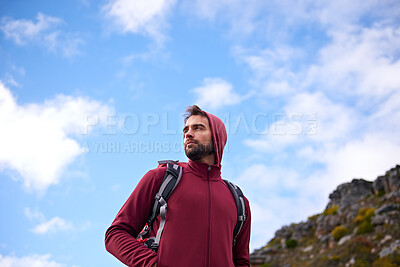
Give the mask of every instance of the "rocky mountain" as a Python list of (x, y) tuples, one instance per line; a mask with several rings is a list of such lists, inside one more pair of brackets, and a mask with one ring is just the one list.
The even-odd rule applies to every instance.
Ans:
[(362, 179), (355, 179), (348, 183), (342, 184), (329, 196), (330, 200), (326, 208), (322, 213), (309, 217), (307, 221), (284, 226), (276, 232), (274, 237), (263, 247), (254, 251), (250, 256), (251, 266), (255, 267), (280, 266), (284, 267), (311, 266), (330, 266), (385, 267), (400, 266), (400, 166), (399, 165), (377, 178), (373, 183)]

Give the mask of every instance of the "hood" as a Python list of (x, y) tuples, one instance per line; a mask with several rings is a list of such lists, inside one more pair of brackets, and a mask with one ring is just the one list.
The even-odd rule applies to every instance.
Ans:
[(206, 114), (207, 115), (212, 133), (212, 139), (214, 143), (214, 147), (216, 160), (216, 164), (219, 168), (221, 165), (223, 151), (227, 141), (227, 134), (225, 126), (221, 119), (210, 113), (206, 112), (203, 110)]

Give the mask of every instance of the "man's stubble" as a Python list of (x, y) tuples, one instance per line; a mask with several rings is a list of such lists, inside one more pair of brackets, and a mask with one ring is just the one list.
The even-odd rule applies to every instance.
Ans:
[(196, 142), (196, 146), (193, 148), (187, 148), (187, 146), (184, 147), (186, 156), (193, 161), (199, 161), (203, 158), (214, 153), (215, 152), (213, 142), (205, 143), (207, 144), (202, 144), (196, 141), (192, 140), (192, 141)]

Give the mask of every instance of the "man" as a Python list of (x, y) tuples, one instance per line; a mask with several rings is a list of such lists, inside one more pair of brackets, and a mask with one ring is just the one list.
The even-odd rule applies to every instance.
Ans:
[[(154, 198), (162, 182), (166, 169), (165, 167), (156, 168), (146, 173), (119, 212), (111, 226), (107, 230), (105, 239), (106, 249), (121, 261), (129, 266), (144, 266), (201, 267), (216, 267), (249, 266), (249, 246), (251, 214), (248, 202), (245, 198), (246, 216), (247, 218), (233, 245), (233, 234), (237, 219), (237, 210), (235, 201), (228, 187), (221, 178), (221, 162), (223, 151), (227, 138), (226, 130), (222, 121), (215, 116), (202, 110), (196, 104), (186, 109), (185, 125), (183, 129), (183, 142), (185, 153), (189, 159), (189, 163), (179, 163), (183, 168), (182, 177), (177, 187), (168, 200), (168, 212), (165, 226), (157, 253), (148, 248), (135, 239), (146, 223), (154, 202)], [(159, 219), (154, 224), (150, 235), (155, 237), (159, 224)]]

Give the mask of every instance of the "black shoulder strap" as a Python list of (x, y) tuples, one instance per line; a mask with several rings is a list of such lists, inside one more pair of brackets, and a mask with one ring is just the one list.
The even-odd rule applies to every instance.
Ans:
[(236, 225), (234, 229), (234, 236), (233, 245), (234, 247), (236, 243), (236, 239), (246, 219), (245, 204), (244, 196), (241, 190), (238, 186), (227, 180), (224, 180), (224, 181), (230, 190), (235, 200), (237, 209), (237, 221)]
[[(159, 243), (164, 227), (166, 219), (167, 205), (167, 201), (170, 196), (178, 184), (181, 178), (182, 174), (182, 167), (178, 165), (176, 161), (158, 161), (159, 165), (165, 165), (166, 163), (167, 168), (162, 182), (160, 187), (155, 197), (155, 199), (151, 213), (145, 226), (137, 238), (140, 242), (144, 242), (146, 246), (157, 252)], [(156, 235), (156, 237), (147, 238), (149, 234), (153, 224), (156, 218), (160, 213), (160, 225)]]
[(182, 167), (178, 165), (176, 161), (168, 160), (163, 161), (158, 161), (159, 165), (167, 164), (167, 168), (161, 185), (158, 192), (155, 197), (155, 201), (153, 207), (152, 212), (147, 222), (150, 227), (153, 224), (160, 211), (161, 202), (165, 201), (166, 202), (178, 184), (181, 178), (182, 174)]

